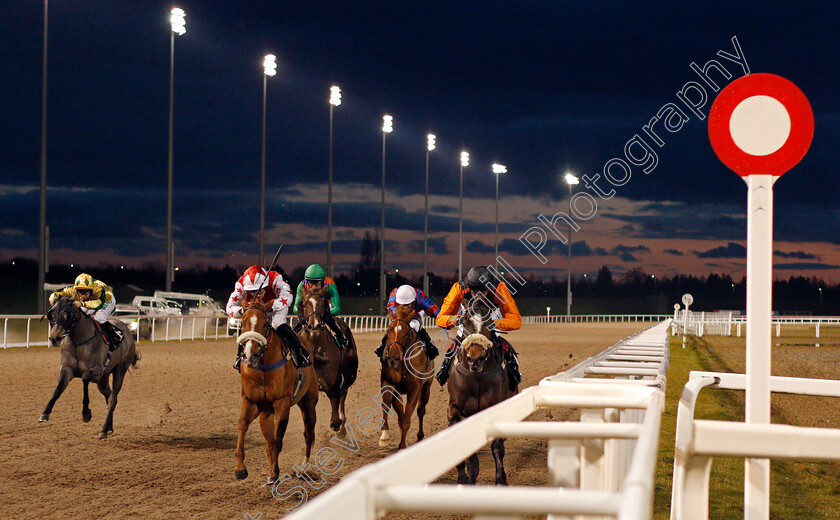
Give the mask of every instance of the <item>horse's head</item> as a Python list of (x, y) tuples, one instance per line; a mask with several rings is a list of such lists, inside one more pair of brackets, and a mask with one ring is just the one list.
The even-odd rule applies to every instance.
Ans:
[(323, 287), (319, 289), (309, 289), (302, 294), (302, 301), (299, 307), (299, 318), (304, 329), (311, 333), (319, 333), (325, 330), (327, 313), (329, 313), (329, 307), (326, 296), (327, 289)]
[(479, 334), (488, 339), (492, 339), (493, 335), (494, 325), (491, 314), (495, 308), (488, 299), (485, 293), (478, 293), (466, 302), (466, 313), (461, 317), (461, 322), (467, 335), (474, 334)]
[(49, 341), (52, 346), (59, 346), (63, 339), (67, 337), (75, 326), (81, 320), (81, 312), (79, 308), (75, 306), (73, 298), (62, 297), (56, 303), (47, 313), (50, 324)]
[(267, 352), (269, 337), (271, 329), (268, 315), (273, 304), (273, 300), (263, 304), (257, 301), (247, 303), (241, 319), (241, 333), (236, 342), (243, 347), (245, 364), (250, 367), (255, 369), (259, 363), (259, 359)]
[(387, 330), (387, 334), (386, 347), (384, 351), (382, 360), (385, 365), (394, 370), (398, 370), (403, 357), (417, 338), (417, 333), (411, 328), (410, 323), (412, 319), (416, 316), (416, 311), (411, 308), (405, 308), (401, 306), (397, 306), (395, 310), (395, 317), (391, 322)]
[(482, 372), (491, 354), (493, 345), (491, 341), (482, 335), (478, 334), (472, 334), (465, 339), (461, 345), (461, 350), (463, 354), (461, 361), (469, 371), (475, 373)]

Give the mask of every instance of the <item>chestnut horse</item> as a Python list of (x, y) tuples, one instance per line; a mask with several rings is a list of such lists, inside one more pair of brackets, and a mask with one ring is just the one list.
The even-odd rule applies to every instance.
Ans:
[[(380, 447), (386, 446), (390, 437), (388, 421), (389, 410), (392, 405), (396, 412), (401, 431), (399, 449), (406, 448), (406, 438), (413, 412), (416, 406), (419, 425), (417, 437), (418, 442), (424, 438), (423, 420), (430, 394), (433, 372), (432, 362), (427, 358), (423, 343), (416, 332), (411, 328), (410, 323), (417, 313), (414, 309), (405, 309), (399, 306), (396, 309), (396, 317), (391, 321), (387, 330), (386, 346), (381, 359), (381, 392), (384, 423), (379, 442)], [(404, 407), (399, 397), (393, 401), (394, 394), (407, 396)]]
[[(82, 416), (83, 422), (88, 422), (92, 419), (89, 404), (88, 384), (94, 381), (105, 398), (108, 409), (105, 421), (100, 432), (99, 439), (106, 439), (109, 433), (113, 433), (113, 414), (117, 403), (117, 399), (129, 366), (135, 367), (140, 358), (140, 354), (135, 345), (134, 339), (124, 322), (116, 321), (115, 325), (123, 332), (124, 337), (118, 348), (109, 354), (109, 347), (103, 338), (101, 328), (94, 320), (75, 306), (72, 298), (61, 297), (47, 313), (50, 323), (49, 339), (51, 346), (61, 346), (61, 363), (58, 383), (51, 398), (39, 419), (39, 423), (48, 421), (54, 405), (72, 379), (81, 376), (83, 383), (83, 403)], [(109, 385), (109, 377), (113, 373), (113, 389)]]
[[(248, 474), (244, 461), (245, 455), (244, 445), (246, 433), (251, 422), (259, 415), (260, 428), (266, 441), (269, 466), (269, 485), (279, 479), (279, 455), (281, 451), (292, 405), (298, 404), (304, 421), (305, 459), (303, 466), (305, 472), (310, 459), (312, 445), (315, 439), (316, 409), (318, 393), (314, 369), (310, 366), (298, 370), (291, 361), (288, 349), (280, 337), (271, 327), (269, 316), (273, 301), (263, 304), (256, 302), (247, 303), (242, 316), (242, 332), (236, 341), (243, 347), (244, 357), (240, 372), (242, 392), (236, 452), (235, 477), (240, 480), (247, 478)], [(302, 380), (296, 393), (296, 382), (300, 372)]]
[(343, 321), (337, 318), (335, 320), (348, 339), (348, 348), (344, 349), (339, 348), (333, 336), (327, 331), (326, 318), (330, 310), (325, 296), (326, 288), (310, 290), (302, 294), (302, 300), (299, 305), (299, 318), (301, 325), (300, 337), (303, 344), (313, 355), (312, 361), (316, 371), (320, 391), (325, 392), (331, 403), (331, 415), (330, 426), (333, 431), (343, 433), (346, 421), (345, 402), (349, 387), (356, 381), (358, 368), (358, 359), (355, 341), (349, 328)]
[[(461, 323), (466, 337), (459, 346), (446, 388), (450, 394), (448, 413), (449, 426), (496, 404), (513, 395), (509, 387), (507, 374), (502, 365), (502, 355), (501, 348), (493, 343), (495, 333), (491, 316), (492, 309), (482, 297), (470, 301)], [(457, 465), (459, 484), (476, 484), (479, 468), (478, 454), (474, 454)], [(506, 474), (504, 469), (505, 439), (494, 439), (491, 444), (491, 448), (496, 468), (496, 484), (507, 485)], [(465, 470), (468, 465), (469, 476)]]

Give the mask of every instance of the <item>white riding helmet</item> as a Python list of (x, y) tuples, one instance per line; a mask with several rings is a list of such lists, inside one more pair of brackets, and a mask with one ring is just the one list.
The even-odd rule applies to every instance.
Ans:
[(256, 291), (264, 287), (267, 274), (265, 270), (258, 266), (251, 266), (245, 272), (243, 283), (243, 288), (247, 291)]
[(399, 287), (397, 290), (395, 298), (397, 304), (408, 304), (416, 302), (416, 293), (415, 289), (411, 286), (406, 284)]

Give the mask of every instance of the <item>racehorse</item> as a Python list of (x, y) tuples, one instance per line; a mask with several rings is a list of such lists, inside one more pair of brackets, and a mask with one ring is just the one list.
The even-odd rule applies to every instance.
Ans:
[[(406, 438), (414, 408), (417, 407), (419, 430), (417, 436), (418, 443), (424, 438), (423, 420), (430, 394), (433, 371), (432, 362), (427, 358), (423, 344), (416, 331), (411, 328), (410, 322), (416, 315), (415, 309), (405, 309), (398, 306), (396, 310), (396, 317), (391, 321), (387, 330), (386, 346), (381, 359), (381, 392), (384, 423), (379, 442), (380, 447), (386, 446), (390, 437), (388, 421), (388, 416), (391, 405), (395, 409), (401, 430), (401, 439), (398, 450), (406, 447)], [(407, 395), (404, 407), (399, 395)], [(397, 393), (397, 400), (393, 399)]]
[[(461, 321), (465, 337), (457, 349), (456, 359), (447, 383), (449, 395), (448, 421), (450, 426), (470, 416), (494, 405), (513, 395), (509, 387), (507, 374), (502, 365), (502, 349), (494, 344), (493, 321), (490, 316), (493, 309), (484, 298), (473, 298), (466, 305), (467, 309)], [(479, 468), (479, 458), (474, 454), (457, 465), (459, 484), (476, 484)], [(490, 444), (496, 468), (496, 484), (507, 485), (506, 474), (504, 469), (505, 439), (496, 439)], [(469, 476), (465, 470), (469, 469)]]
[[(50, 324), (49, 339), (51, 346), (61, 346), (61, 360), (58, 383), (51, 398), (39, 418), (39, 423), (48, 421), (54, 405), (72, 379), (81, 377), (83, 384), (83, 398), (82, 421), (88, 423), (91, 419), (88, 388), (90, 382), (96, 383), (108, 406), (108, 412), (99, 435), (99, 439), (106, 439), (109, 433), (113, 433), (113, 415), (126, 372), (130, 366), (135, 368), (141, 357), (134, 340), (127, 326), (122, 321), (116, 321), (115, 325), (123, 332), (123, 339), (117, 349), (109, 353), (109, 346), (106, 342), (99, 324), (92, 318), (75, 306), (73, 299), (61, 297), (47, 313)], [(113, 387), (109, 386), (108, 376), (112, 374)]]
[(302, 295), (302, 301), (299, 305), (299, 319), (301, 326), (300, 336), (302, 344), (313, 354), (313, 362), (316, 372), (320, 391), (325, 392), (330, 401), (332, 407), (330, 426), (333, 431), (342, 432), (346, 423), (345, 402), (349, 387), (356, 381), (358, 368), (358, 357), (355, 342), (349, 327), (341, 320), (336, 317), (336, 321), (348, 339), (348, 348), (340, 349), (333, 336), (327, 331), (326, 320), (329, 309), (325, 295), (326, 287), (318, 290), (310, 290)]
[[(279, 480), (279, 455), (282, 450), (283, 438), (288, 424), (291, 406), (296, 404), (300, 408), (304, 422), (305, 458), (301, 473), (305, 473), (309, 462), (312, 445), (315, 439), (316, 409), (318, 394), (314, 369), (310, 366), (298, 370), (290, 361), (289, 351), (278, 334), (273, 331), (268, 315), (271, 309), (273, 300), (263, 304), (252, 302), (246, 304), (241, 320), (242, 332), (236, 341), (243, 347), (244, 357), (240, 370), (241, 384), (241, 410), (238, 422), (238, 435), (236, 451), (235, 478), (241, 480), (247, 478), (248, 474), (244, 461), (245, 455), (244, 445), (246, 433), (251, 422), (259, 415), (260, 428), (266, 441), (269, 466), (269, 485)], [(302, 378), (300, 383), (296, 385), (299, 374)]]

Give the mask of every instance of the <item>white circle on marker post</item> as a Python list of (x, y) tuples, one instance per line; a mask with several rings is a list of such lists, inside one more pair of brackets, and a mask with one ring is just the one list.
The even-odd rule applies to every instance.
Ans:
[(739, 103), (733, 111), (729, 123), (729, 129), (733, 140), (737, 147), (747, 154), (755, 156), (765, 156), (774, 153), (784, 145), (790, 135), (791, 125), (790, 115), (784, 105), (773, 97), (762, 95), (757, 95), (745, 99)]

